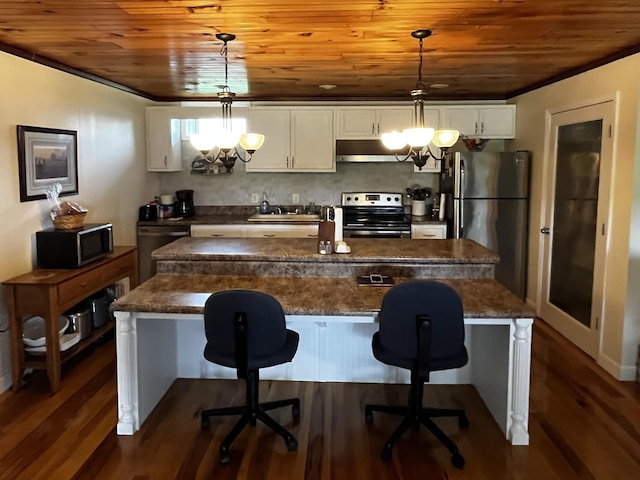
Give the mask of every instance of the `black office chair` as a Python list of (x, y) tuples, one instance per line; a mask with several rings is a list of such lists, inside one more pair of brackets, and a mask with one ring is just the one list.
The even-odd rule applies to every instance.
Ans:
[(373, 337), (372, 346), (375, 358), (386, 364), (411, 370), (411, 382), (408, 406), (365, 405), (365, 420), (367, 424), (372, 424), (374, 411), (404, 416), (403, 420), (386, 442), (381, 453), (382, 461), (390, 461), (393, 445), (411, 426), (418, 430), (421, 423), (437, 437), (452, 454), (451, 461), (456, 468), (463, 468), (464, 460), (456, 446), (431, 419), (436, 417), (455, 416), (461, 428), (468, 428), (468, 420), (463, 410), (426, 408), (422, 406), (424, 382), (429, 382), (429, 372), (461, 367), (468, 363), (468, 354), (463, 342), (465, 337), (462, 302), (456, 291), (444, 283), (428, 280), (415, 280), (393, 286), (384, 296), (380, 314), (380, 329)]
[(260, 420), (277, 433), (282, 436), (289, 451), (297, 450), (297, 439), (265, 412), (269, 410), (291, 405), (294, 417), (300, 417), (300, 399), (296, 398), (260, 403), (258, 399), (259, 385), (259, 369), (290, 362), (296, 353), (299, 339), (297, 333), (286, 328), (284, 313), (280, 304), (275, 298), (262, 292), (247, 290), (228, 290), (212, 294), (206, 301), (204, 311), (205, 330), (207, 341), (203, 356), (210, 362), (237, 369), (237, 378), (246, 380), (246, 405), (206, 410), (201, 413), (201, 428), (209, 428), (211, 416), (242, 415), (224, 440), (220, 448), (220, 459), (223, 464), (230, 463), (229, 449), (232, 442), (247, 424), (256, 425), (256, 420)]

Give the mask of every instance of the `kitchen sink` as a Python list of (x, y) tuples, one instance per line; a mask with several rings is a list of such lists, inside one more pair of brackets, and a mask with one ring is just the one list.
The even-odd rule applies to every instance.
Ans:
[(256, 213), (248, 218), (249, 221), (256, 221), (264, 222), (266, 221), (283, 223), (281, 222), (312, 222), (319, 221), (320, 217), (320, 214), (288, 213), (280, 214), (274, 213), (264, 214)]

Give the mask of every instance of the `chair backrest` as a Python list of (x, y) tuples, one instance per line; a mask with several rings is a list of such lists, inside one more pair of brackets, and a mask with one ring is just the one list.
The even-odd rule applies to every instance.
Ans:
[(286, 342), (287, 334), (285, 315), (279, 302), (273, 296), (258, 291), (237, 289), (218, 292), (213, 294), (207, 299), (204, 309), (204, 319), (207, 348), (213, 351), (219, 356), (231, 359), (235, 357), (236, 343), (235, 334), (237, 314), (241, 313), (246, 320), (247, 340), (247, 352), (250, 357), (264, 357), (279, 351)]
[(382, 346), (391, 353), (404, 358), (417, 359), (418, 343), (416, 336), (416, 317), (428, 317), (430, 325), (430, 353), (429, 358), (437, 364), (437, 360), (450, 358), (463, 353), (466, 362), (466, 351), (464, 345), (465, 336), (462, 300), (453, 288), (441, 282), (429, 280), (413, 280), (393, 286), (384, 296), (380, 314), (379, 340)]

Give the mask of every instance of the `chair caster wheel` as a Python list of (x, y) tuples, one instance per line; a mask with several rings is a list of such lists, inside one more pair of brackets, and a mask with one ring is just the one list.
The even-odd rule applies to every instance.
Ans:
[(459, 417), (459, 427), (463, 429), (468, 429), (469, 427), (469, 421), (465, 414)]
[(392, 453), (392, 449), (390, 445), (385, 445), (382, 450), (380, 456), (383, 462), (388, 463), (391, 459)]
[(285, 439), (285, 441), (288, 451), (296, 451), (298, 446), (298, 442), (297, 442), (296, 438), (292, 437)]
[(456, 468), (458, 469), (462, 469), (465, 463), (465, 461), (463, 457), (459, 453), (455, 453), (457, 454), (452, 455), (451, 460), (452, 465)]
[(201, 421), (201, 428), (204, 429), (208, 429), (210, 426), (210, 420), (208, 416), (202, 416)]
[(222, 465), (226, 465), (230, 463), (230, 459), (229, 450), (223, 447), (220, 452), (220, 462)]

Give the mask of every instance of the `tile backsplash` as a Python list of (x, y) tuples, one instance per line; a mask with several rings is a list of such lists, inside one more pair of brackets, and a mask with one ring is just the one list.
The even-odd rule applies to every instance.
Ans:
[[(318, 204), (340, 204), (340, 193), (348, 191), (381, 191), (404, 192), (407, 187), (417, 184), (437, 192), (439, 179), (437, 174), (429, 173), (413, 173), (413, 162), (395, 163), (337, 163), (336, 173), (245, 173), (245, 165), (238, 160), (231, 175), (201, 175), (191, 174), (191, 162), (198, 156), (198, 152), (187, 142), (183, 142), (183, 172), (159, 173), (161, 190), (158, 194), (170, 194), (181, 189), (194, 189), (194, 205), (252, 205), (251, 196), (256, 193), (261, 201), (264, 191), (272, 204), (292, 204), (292, 193), (299, 196), (299, 204), (307, 204), (312, 201)], [(503, 142), (495, 141), (499, 143), (496, 148), (501, 148)]]

